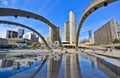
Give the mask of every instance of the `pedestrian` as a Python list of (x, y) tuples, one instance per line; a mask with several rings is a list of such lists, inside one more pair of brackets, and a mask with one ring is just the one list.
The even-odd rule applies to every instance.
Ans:
[(110, 49), (110, 52), (112, 52), (112, 49)]
[(106, 49), (103, 49), (103, 52), (106, 52)]
[(105, 49), (107, 53), (108, 51), (107, 47), (106, 49)]

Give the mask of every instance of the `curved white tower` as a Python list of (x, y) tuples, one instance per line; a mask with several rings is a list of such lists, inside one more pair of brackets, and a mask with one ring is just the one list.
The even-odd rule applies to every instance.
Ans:
[(75, 44), (76, 36), (76, 22), (74, 13), (71, 11), (70, 10), (69, 16), (69, 20), (70, 32), (70, 44)]

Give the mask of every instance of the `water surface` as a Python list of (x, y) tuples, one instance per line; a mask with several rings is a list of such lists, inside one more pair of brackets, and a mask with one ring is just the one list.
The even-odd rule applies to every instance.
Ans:
[(102, 59), (84, 53), (76, 54), (65, 54), (55, 53), (51, 53), (49, 54), (42, 54), (34, 56), (30, 55), (28, 56), (24, 56), (24, 58), (18, 57), (13, 57), (0, 59), (0, 78), (120, 78), (120, 67), (118, 67)]

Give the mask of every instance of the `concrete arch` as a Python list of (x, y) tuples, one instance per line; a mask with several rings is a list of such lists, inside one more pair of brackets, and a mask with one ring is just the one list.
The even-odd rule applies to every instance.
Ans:
[(4, 24), (10, 24), (22, 27), (26, 28), (36, 33), (43, 41), (48, 49), (50, 49), (50, 48), (47, 43), (43, 36), (38, 32), (30, 27), (19, 23), (9, 21), (1, 20), (0, 21), (0, 25), (1, 23)]
[(44, 17), (37, 14), (26, 11), (18, 9), (4, 8), (0, 8), (0, 16), (15, 16), (16, 19), (18, 16), (23, 17), (32, 18), (43, 22), (49, 26), (53, 29), (54, 29), (57, 34), (58, 35), (56, 35), (59, 41), (61, 47), (63, 50), (62, 44), (59, 33), (57, 32), (56, 27), (55, 25), (45, 18)]
[(80, 31), (83, 23), (88, 16), (98, 9), (104, 6), (106, 6), (111, 3), (119, 0), (93, 0), (93, 2), (87, 7), (83, 13), (79, 23), (77, 32), (76, 41), (76, 45), (75, 46), (77, 51), (78, 47), (78, 43)]

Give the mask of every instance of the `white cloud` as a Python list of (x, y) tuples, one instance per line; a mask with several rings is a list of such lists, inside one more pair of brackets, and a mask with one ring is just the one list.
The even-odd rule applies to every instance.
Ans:
[(53, 11), (56, 6), (60, 4), (59, 3), (62, 1), (60, 0), (56, 0), (53, 2), (49, 1), (51, 0), (47, 0), (43, 2), (41, 2), (40, 11), (42, 11), (48, 14), (52, 12), (50, 11)]
[(56, 0), (56, 2), (54, 2), (52, 6), (48, 9), (49, 12), (53, 11), (56, 6), (62, 1), (60, 0)]
[(34, 4), (36, 0), (26, 0), (25, 5), (32, 4), (30, 3)]
[(8, 5), (8, 1), (6, 0), (1, 0), (2, 5), (7, 6)]

